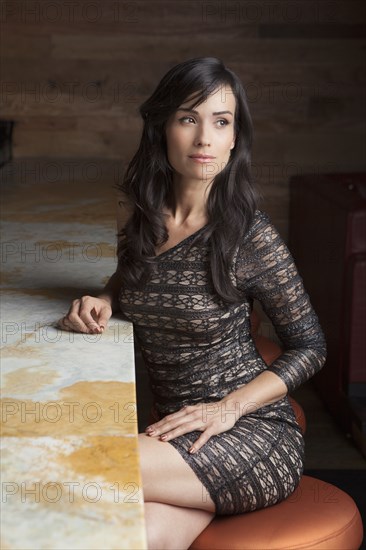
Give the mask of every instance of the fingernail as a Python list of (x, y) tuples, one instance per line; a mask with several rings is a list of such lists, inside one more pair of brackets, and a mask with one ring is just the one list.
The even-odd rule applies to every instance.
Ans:
[(192, 446), (189, 450), (189, 453), (192, 454), (197, 450)]
[(165, 441), (169, 438), (168, 437), (167, 435), (164, 435), (160, 436), (160, 439), (164, 441)]

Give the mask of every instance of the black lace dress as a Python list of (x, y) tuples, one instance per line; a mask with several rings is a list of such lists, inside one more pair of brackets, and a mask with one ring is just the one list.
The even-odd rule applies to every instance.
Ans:
[[(208, 245), (195, 243), (203, 228), (158, 256), (154, 275), (142, 292), (121, 287), (119, 299), (122, 312), (133, 323), (148, 372), (159, 418), (190, 404), (215, 402), (254, 378), (266, 368), (282, 378), (290, 393), (321, 369), (325, 358), (325, 344), (323, 334), (288, 249), (264, 212), (257, 211), (250, 228), (237, 249), (231, 269), (231, 277), (244, 296), (239, 304), (228, 305), (215, 293), (209, 275)], [(168, 441), (175, 447), (199, 478), (215, 503), (217, 514), (236, 514), (273, 505), (290, 495), (298, 485), (303, 470), (304, 456), (304, 440), (287, 396), (239, 418), (232, 429), (212, 437), (199, 451), (192, 455), (187, 451), (202, 432), (194, 431)], [(272, 322), (283, 345), (284, 353), (268, 368), (257, 351), (250, 334), (250, 314), (252, 299), (258, 299)]]

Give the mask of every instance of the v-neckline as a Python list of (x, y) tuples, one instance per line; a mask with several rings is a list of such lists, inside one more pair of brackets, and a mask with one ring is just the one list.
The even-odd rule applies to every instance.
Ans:
[(208, 226), (208, 223), (207, 223), (199, 229), (190, 235), (189, 235), (175, 245), (166, 250), (161, 253), (157, 255), (155, 253), (155, 258), (159, 258), (164, 255), (174, 250), (196, 235), (201, 231)]

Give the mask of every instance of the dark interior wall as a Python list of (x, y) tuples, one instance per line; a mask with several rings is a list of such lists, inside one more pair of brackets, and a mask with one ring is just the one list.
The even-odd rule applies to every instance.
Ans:
[(2, 119), (15, 119), (13, 158), (91, 158), (126, 162), (136, 149), (141, 128), (137, 107), (150, 94), (161, 77), (176, 63), (195, 56), (218, 56), (239, 75), (246, 89), (254, 124), (253, 172), (264, 196), (264, 206), (285, 238), (287, 234), (289, 176), (310, 171), (357, 171), (365, 168), (365, 31), (365, 2), (352, 0), (192, 1), (43, 0), (28, 1), (1, 2), (2, 57), (1, 76)]

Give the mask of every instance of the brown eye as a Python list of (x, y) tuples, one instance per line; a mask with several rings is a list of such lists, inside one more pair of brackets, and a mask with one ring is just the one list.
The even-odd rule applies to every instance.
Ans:
[(229, 123), (229, 121), (225, 119), (219, 119), (221, 120), (216, 121), (224, 124), (219, 124), (220, 127), (224, 127), (228, 125)]
[(181, 122), (188, 120), (194, 121), (194, 119), (192, 117), (188, 116), (184, 117), (183, 117), (178, 120)]

